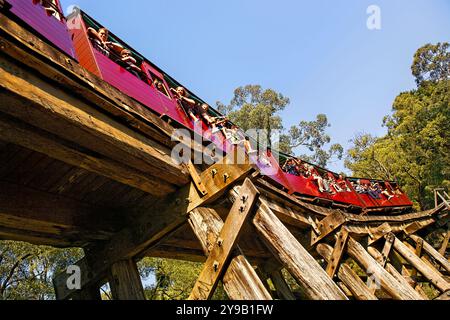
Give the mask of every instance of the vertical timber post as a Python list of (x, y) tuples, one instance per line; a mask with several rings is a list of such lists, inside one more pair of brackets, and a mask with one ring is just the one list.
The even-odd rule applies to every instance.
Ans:
[(112, 295), (114, 300), (145, 300), (145, 297), (143, 287), (136, 263), (132, 260), (124, 260), (116, 263), (111, 266), (110, 271), (109, 278), (109, 282), (111, 289)]

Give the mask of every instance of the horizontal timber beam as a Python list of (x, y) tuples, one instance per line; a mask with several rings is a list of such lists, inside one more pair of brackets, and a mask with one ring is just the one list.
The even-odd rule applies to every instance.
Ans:
[[(104, 277), (104, 273), (110, 265), (120, 260), (135, 259), (146, 256), (147, 252), (161, 243), (166, 237), (174, 232), (186, 223), (190, 212), (215, 200), (226, 192), (233, 184), (249, 175), (252, 169), (251, 164), (233, 165), (216, 164), (200, 175), (208, 194), (202, 198), (198, 193), (194, 183), (190, 183), (176, 192), (160, 200), (150, 209), (140, 213), (134, 222), (132, 227), (123, 230), (117, 234), (106, 244), (99, 248), (94, 248), (92, 254), (79, 262), (83, 273), (89, 275), (82, 279), (82, 286), (88, 285)], [(73, 291), (68, 289), (66, 285), (67, 274), (63, 273), (54, 279), (55, 287), (61, 300), (69, 298)], [(213, 170), (216, 174), (210, 175)]]

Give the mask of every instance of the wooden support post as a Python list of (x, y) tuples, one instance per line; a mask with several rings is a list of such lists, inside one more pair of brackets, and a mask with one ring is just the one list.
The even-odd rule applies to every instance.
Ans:
[(445, 252), (446, 254), (447, 249), (450, 239), (450, 229), (448, 229), (445, 237), (444, 238), (443, 242), (439, 251), (440, 254), (445, 257)]
[(346, 300), (347, 297), (320, 266), (317, 262), (280, 221), (265, 202), (260, 200), (260, 205), (253, 222), (258, 233), (272, 252), (287, 269), (291, 274), (295, 278), (305, 294), (309, 299), (320, 300)]
[(351, 237), (348, 240), (347, 248), (348, 254), (367, 272), (372, 274), (379, 282), (381, 286), (392, 298), (400, 300), (421, 300), (420, 295), (409, 286), (405, 286), (400, 283), (379, 264), (364, 248), (364, 247)]
[[(345, 286), (351, 293), (355, 299), (360, 300), (378, 300), (376, 296), (373, 293), (354, 271), (346, 264), (344, 263), (340, 265), (337, 271), (338, 278), (342, 281)], [(317, 247), (317, 251), (326, 261), (330, 262), (332, 256), (333, 250), (330, 245), (324, 244), (319, 244)]]
[[(416, 242), (415, 253), (420, 259), (422, 256), (423, 243), (423, 239), (421, 239)], [(416, 279), (417, 277), (417, 269), (413, 269), (411, 275), (413, 279)]]
[(381, 257), (379, 261), (383, 268), (385, 269), (388, 258), (393, 246), (393, 244), (395, 240), (395, 235), (392, 233), (390, 233), (386, 238), (386, 242), (382, 252), (381, 255)]
[(292, 292), (283, 275), (281, 271), (282, 270), (276, 270), (270, 273), (270, 278), (280, 298), (280, 299), (287, 300), (292, 300), (290, 301), (296, 300), (296, 298)]
[[(384, 267), (396, 280), (404, 286), (413, 288), (413, 285), (416, 283), (409, 276), (405, 276), (401, 274), (400, 273), (391, 263), (387, 262)], [(384, 257), (382, 255), (377, 249), (373, 247), (369, 247), (368, 250), (369, 254), (376, 260), (378, 261), (382, 261)], [(428, 297), (421, 292), (420, 292), (416, 290), (421, 296), (423, 299), (428, 300)]]
[(437, 298), (434, 300), (450, 301), (450, 291), (447, 291)]
[(248, 178), (241, 188), (239, 198), (234, 204), (215, 244), (205, 264), (204, 268), (191, 293), (189, 300), (209, 300), (212, 296), (218, 283), (226, 269), (228, 263), (231, 259), (231, 254), (237, 243), (242, 232), (245, 223), (252, 212), (259, 195), (259, 193), (252, 183)]
[(321, 221), (317, 227), (318, 231), (316, 231), (316, 232), (318, 236), (312, 238), (312, 245), (314, 245), (318, 243), (323, 239), (325, 238), (334, 231), (336, 230), (342, 225), (346, 222), (346, 217), (344, 213), (340, 211), (335, 211), (335, 212), (327, 217)]
[(136, 263), (132, 260), (126, 260), (115, 263), (111, 266), (109, 278), (109, 282), (112, 294), (114, 300), (145, 300), (145, 296), (143, 287), (142, 283)]
[(394, 244), (394, 249), (407, 261), (415, 268), (426, 278), (437, 288), (442, 292), (450, 290), (450, 283), (446, 281), (440, 273), (434, 270), (423, 261), (412, 251), (403, 243), (398, 239), (396, 237)]
[(197, 171), (197, 170), (191, 161), (190, 160), (188, 164), (186, 164), (188, 170), (190, 174), (194, 184), (201, 196), (205, 196), (209, 193), (208, 192), (204, 184), (200, 175)]
[(327, 274), (333, 279), (336, 272), (341, 261), (347, 242), (349, 235), (345, 228), (342, 228), (337, 237), (336, 243), (334, 248), (330, 259), (326, 270)]

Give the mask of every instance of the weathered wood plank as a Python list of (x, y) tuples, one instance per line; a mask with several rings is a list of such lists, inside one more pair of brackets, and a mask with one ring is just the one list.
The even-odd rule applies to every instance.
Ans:
[(171, 158), (171, 149), (137, 133), (79, 99), (46, 82), (32, 73), (18, 66), (13, 65), (1, 55), (0, 60), (0, 88), (2, 88), (0, 95), (2, 103), (1, 111), (39, 128), (55, 134), (69, 141), (75, 142), (81, 146), (101, 153), (117, 161), (126, 161), (130, 165), (142, 168), (159, 178), (172, 179), (171, 182), (179, 181), (181, 186), (189, 181), (188, 173), (179, 165), (174, 163)]
[[(373, 293), (361, 279), (346, 263), (342, 263), (337, 270), (337, 275), (339, 279), (343, 282), (346, 287), (351, 293), (355, 299), (360, 300), (378, 300), (376, 296)], [(333, 251), (332, 247), (326, 244), (319, 244), (316, 249), (321, 256), (329, 263), (331, 259)]]
[[(233, 257), (223, 277), (222, 281), (225, 289), (230, 299), (235, 300), (271, 300), (271, 296), (261, 281), (253, 268), (242, 253), (241, 249), (237, 245), (236, 250), (237, 255)], [(217, 242), (220, 233), (224, 226), (224, 222), (220, 217), (215, 210), (208, 208), (199, 208), (192, 211), (189, 218), (189, 223), (201, 244), (205, 255), (208, 256)]]
[(330, 279), (326, 273), (314, 259), (295, 238), (270, 209), (267, 204), (260, 200), (260, 206), (253, 222), (258, 233), (272, 252), (289, 271), (293, 277), (297, 280), (302, 289), (310, 299), (323, 300), (346, 300), (347, 298), (337, 285)]
[(285, 279), (281, 271), (282, 270), (275, 270), (270, 273), (270, 278), (280, 298), (284, 300), (288, 300), (292, 301), (296, 300), (296, 299)]
[(415, 235), (412, 235), (409, 237), (417, 243), (422, 243), (423, 247), (423, 250), (434, 259), (448, 272), (450, 272), (450, 262), (435, 249), (427, 242), (421, 238)]
[(111, 266), (109, 276), (109, 282), (112, 294), (114, 300), (145, 300), (145, 296), (143, 287), (142, 283), (136, 263), (132, 260), (123, 260), (115, 263)]
[[(397, 270), (391, 263), (387, 262), (384, 268), (400, 283), (404, 286), (408, 287), (415, 288), (411, 285), (414, 285), (414, 281), (408, 276), (403, 275), (398, 272)], [(382, 261), (384, 257), (382, 255), (377, 249), (373, 247), (369, 247), (368, 250), (369, 254), (376, 260), (378, 261)], [(417, 292), (421, 295), (422, 299), (428, 300), (428, 297), (420, 292)]]
[(450, 283), (445, 280), (442, 275), (431, 268), (423, 261), (418, 257), (403, 243), (396, 237), (394, 244), (394, 249), (406, 260), (415, 268), (435, 286), (442, 292), (450, 290)]
[(202, 271), (190, 295), (189, 300), (209, 300), (213, 295), (219, 281), (226, 269), (228, 262), (232, 259), (231, 254), (237, 243), (241, 234), (247, 218), (251, 215), (259, 195), (259, 193), (248, 178), (240, 188), (239, 200), (235, 202), (219, 235), (219, 236), (210, 253)]
[(374, 278), (378, 280), (382, 288), (391, 296), (395, 299), (402, 300), (421, 300), (420, 295), (410, 287), (406, 287), (400, 283), (379, 264), (364, 248), (364, 247), (351, 237), (350, 236), (347, 246), (348, 250), (347, 251), (350, 256), (368, 273), (372, 274)]
[(175, 187), (167, 182), (151, 176), (120, 163), (97, 155), (91, 151), (80, 151), (83, 149), (69, 142), (48, 134), (37, 128), (32, 127), (20, 121), (11, 118), (0, 113), (0, 133), (3, 140), (7, 141), (46, 155), (74, 166), (79, 167), (144, 191), (157, 196), (162, 196), (175, 191)]
[(338, 267), (341, 262), (348, 239), (349, 235), (345, 228), (342, 228), (340, 232), (338, 233), (336, 242), (330, 259), (326, 269), (327, 274), (333, 279), (336, 272), (337, 272), (338, 268)]
[[(207, 195), (203, 197), (199, 196), (195, 187), (192, 183), (165, 198), (158, 201), (151, 209), (137, 212), (133, 227), (125, 229), (117, 234), (106, 244), (95, 250), (96, 260), (89, 266), (89, 270), (83, 270), (90, 276), (83, 279), (82, 286), (87, 285), (91, 282), (96, 280), (104, 274), (109, 265), (120, 260), (144, 257), (147, 251), (158, 245), (164, 238), (171, 234), (188, 221), (188, 213), (199, 207), (213, 201), (225, 193), (229, 187), (238, 181), (242, 180), (251, 172), (252, 168), (249, 164), (241, 165), (230, 165), (216, 164), (201, 174), (202, 178), (210, 175), (210, 170), (215, 169), (219, 172), (226, 173), (228, 178), (224, 182), (223, 178), (209, 179), (205, 184), (208, 191)], [(64, 286), (60, 290), (61, 292), (60, 297), (67, 298), (72, 294), (72, 290), (67, 290)], [(56, 282), (64, 285), (67, 275), (63, 273), (57, 277)]]

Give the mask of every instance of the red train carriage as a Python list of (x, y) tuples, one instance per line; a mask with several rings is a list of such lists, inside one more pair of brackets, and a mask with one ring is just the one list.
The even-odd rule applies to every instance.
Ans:
[(29, 29), (43, 37), (48, 42), (55, 46), (72, 58), (76, 59), (75, 48), (74, 50), (72, 39), (67, 27), (65, 18), (59, 0), (5, 0), (6, 6), (7, 14), (16, 20), (29, 26)]

